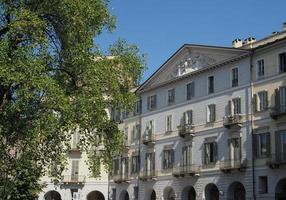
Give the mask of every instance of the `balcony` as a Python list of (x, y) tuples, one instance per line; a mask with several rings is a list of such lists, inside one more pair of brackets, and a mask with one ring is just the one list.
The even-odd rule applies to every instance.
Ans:
[(281, 153), (283, 152), (276, 154), (272, 154), (268, 159), (267, 164), (270, 168), (274, 169), (279, 168), (280, 165), (282, 165), (286, 164), (286, 153)]
[(274, 118), (272, 119), (277, 120), (278, 118), (283, 116), (286, 115), (286, 105), (280, 105), (276, 106), (272, 108), (271, 107), (271, 112), (270, 114), (271, 118)]
[(154, 170), (143, 170), (145, 171), (141, 171), (139, 175), (139, 179), (143, 181), (154, 180), (156, 180), (157, 176), (157, 172)]
[(63, 184), (84, 184), (85, 182), (86, 176), (82, 175), (64, 175), (62, 181)]
[(130, 176), (127, 172), (126, 174), (123, 174), (113, 175), (112, 178), (114, 182), (119, 184), (122, 183), (128, 183), (130, 180)]
[(220, 161), (220, 166), (219, 166), (221, 171), (223, 171), (225, 173), (230, 173), (232, 171), (237, 170), (243, 172), (246, 170), (247, 166), (247, 160), (245, 159), (243, 160), (230, 160)]
[(174, 168), (172, 173), (174, 177), (179, 178), (179, 177), (192, 176), (198, 176), (200, 175), (200, 171), (201, 167), (200, 165), (193, 164), (191, 165), (179, 166)]
[(225, 116), (223, 119), (223, 123), (224, 127), (229, 129), (233, 127), (241, 128), (242, 124), (242, 115), (238, 114), (233, 115)]
[(144, 136), (143, 135), (142, 142), (144, 145), (154, 145), (155, 143), (155, 138), (154, 134), (149, 134)]
[(131, 141), (127, 140), (125, 140), (124, 143), (124, 148), (125, 150), (129, 150), (131, 145)]
[(187, 124), (183, 125), (180, 125), (176, 128), (178, 128), (178, 133), (180, 137), (184, 138), (188, 136), (193, 137), (194, 135), (194, 126), (192, 125)]

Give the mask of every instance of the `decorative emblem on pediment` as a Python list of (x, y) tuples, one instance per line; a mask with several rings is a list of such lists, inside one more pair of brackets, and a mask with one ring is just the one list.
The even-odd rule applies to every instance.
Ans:
[(189, 53), (189, 55), (187, 56), (182, 60), (177, 63), (173, 71), (172, 77), (173, 76), (181, 76), (188, 73), (195, 71), (209, 65), (213, 64), (216, 60), (204, 54), (198, 53)]

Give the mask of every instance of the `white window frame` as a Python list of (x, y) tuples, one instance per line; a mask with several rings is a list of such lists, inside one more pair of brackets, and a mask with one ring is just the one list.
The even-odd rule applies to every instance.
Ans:
[(207, 107), (207, 121), (206, 119), (207, 123), (214, 123), (216, 120), (216, 106), (215, 106), (214, 113), (214, 121), (210, 121), (211, 119), (211, 111), (210, 106), (215, 105), (215, 104), (213, 102), (212, 104), (208, 104)]
[(185, 86), (185, 99), (188, 101), (193, 100), (191, 99), (195, 98), (195, 85), (194, 86), (194, 91), (193, 92), (194, 94), (190, 95), (190, 99), (188, 99), (188, 91), (187, 86), (190, 84), (194, 84), (196, 83), (193, 81), (188, 82)]
[(280, 62), (279, 55), (283, 53), (286, 53), (286, 49), (282, 50), (277, 53), (277, 73), (280, 74), (281, 74), (280, 69), (280, 65), (279, 64)]
[(257, 106), (256, 104), (257, 108), (255, 109), (259, 112), (260, 111), (264, 111), (268, 109), (267, 107), (263, 109), (261, 109), (260, 105), (261, 99), (259, 94), (264, 93), (266, 93), (266, 100), (265, 98), (266, 102), (266, 106), (268, 103), (268, 98), (267, 100), (268, 94), (267, 95), (268, 91), (266, 90), (261, 91), (257, 92), (256, 98), (257, 96), (257, 103), (256, 101)]
[[(176, 101), (176, 92), (175, 88), (171, 88), (167, 90), (167, 99), (166, 97), (167, 101), (167, 105), (173, 105)], [(169, 91), (170, 91), (173, 90), (174, 92), (174, 101), (173, 102), (169, 102)]]

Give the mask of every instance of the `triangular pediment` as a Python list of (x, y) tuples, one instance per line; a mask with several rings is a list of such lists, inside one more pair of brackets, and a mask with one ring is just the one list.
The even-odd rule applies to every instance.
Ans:
[(139, 90), (145, 90), (149, 88), (152, 88), (165, 83), (186, 75), (197, 71), (223, 62), (239, 56), (243, 54), (247, 53), (247, 51), (239, 49), (219, 47), (208, 46), (194, 45), (184, 45), (176, 52), (144, 83), (140, 86)]

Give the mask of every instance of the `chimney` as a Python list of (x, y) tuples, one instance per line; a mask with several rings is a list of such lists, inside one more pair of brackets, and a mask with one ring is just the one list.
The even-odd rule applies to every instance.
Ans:
[(255, 42), (257, 40), (253, 37), (248, 37), (250, 38), (245, 39), (245, 44), (248, 45), (246, 44), (251, 44)]
[(286, 31), (286, 22), (284, 22), (283, 25), (283, 31)]
[(232, 41), (232, 47), (234, 48), (238, 48), (242, 46), (243, 44), (241, 39), (236, 39)]

